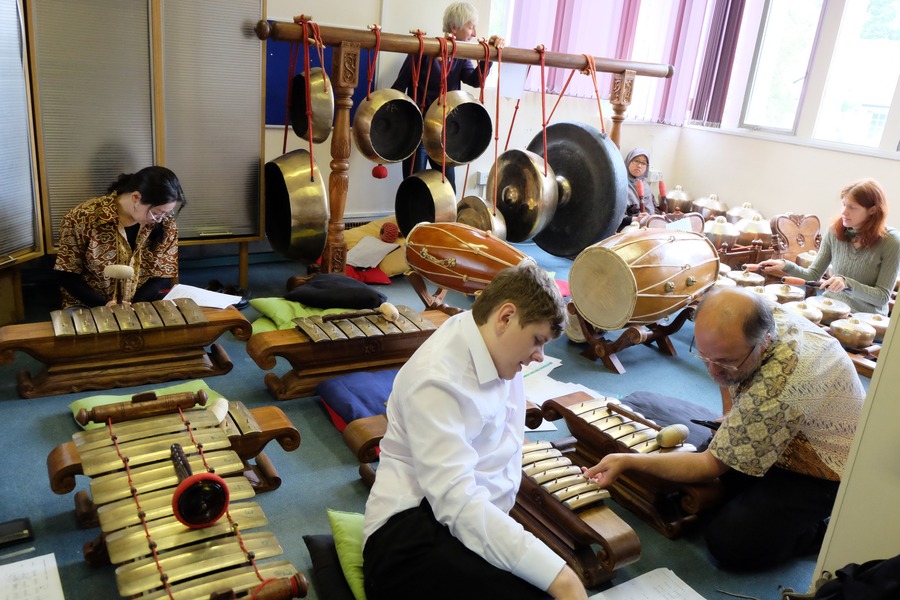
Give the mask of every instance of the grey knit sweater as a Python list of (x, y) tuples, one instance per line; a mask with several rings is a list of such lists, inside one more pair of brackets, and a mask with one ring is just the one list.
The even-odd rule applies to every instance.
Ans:
[(844, 302), (850, 306), (853, 312), (886, 314), (891, 292), (895, 285), (900, 267), (900, 231), (889, 227), (887, 233), (881, 241), (871, 248), (859, 249), (855, 248), (852, 243), (838, 240), (829, 229), (824, 233), (821, 246), (812, 264), (805, 269), (790, 261), (786, 261), (784, 272), (792, 276), (801, 277), (807, 280), (818, 280), (831, 264), (833, 268), (833, 275), (843, 277), (851, 291), (833, 292), (824, 292), (824, 296)]

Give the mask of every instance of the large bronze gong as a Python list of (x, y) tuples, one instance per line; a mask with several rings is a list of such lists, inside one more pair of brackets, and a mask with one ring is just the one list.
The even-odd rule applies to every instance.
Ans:
[(561, 194), (564, 202), (568, 197), (567, 184), (556, 179), (553, 169), (548, 164), (546, 176), (544, 172), (543, 157), (526, 150), (512, 149), (501, 154), (489, 174), (486, 188), (488, 199), (487, 203), (492, 203), (496, 187), (496, 203), (498, 211), (503, 217), (506, 224), (506, 240), (515, 243), (523, 242), (529, 240), (548, 225), (555, 215)]
[[(316, 166), (310, 167), (310, 155), (306, 150), (298, 149), (265, 163), (266, 235), (274, 250), (288, 258), (315, 261), (322, 253), (326, 243), (328, 215), (325, 181)], [(311, 182), (311, 171), (314, 176)]]
[[(607, 134), (582, 123), (559, 123), (547, 127), (547, 158), (557, 178), (568, 182), (569, 197), (566, 202), (560, 202), (549, 225), (535, 236), (534, 242), (547, 252), (557, 256), (573, 257), (588, 246), (613, 235), (624, 216), (627, 203), (627, 171), (619, 149)], [(543, 156), (542, 135), (537, 134), (526, 149)]]
[(507, 151), (500, 157), (489, 175), (487, 194), (490, 201), (493, 193), (493, 177), (499, 178), (497, 189), (497, 205), (507, 223), (507, 240), (515, 242), (530, 239), (547, 252), (557, 256), (572, 257), (588, 246), (614, 234), (624, 215), (627, 202), (627, 177), (624, 162), (618, 149), (608, 136), (590, 126), (579, 123), (559, 123), (547, 127), (547, 151), (548, 167), (545, 176), (543, 160), (543, 137), (541, 133), (535, 136), (525, 151)]

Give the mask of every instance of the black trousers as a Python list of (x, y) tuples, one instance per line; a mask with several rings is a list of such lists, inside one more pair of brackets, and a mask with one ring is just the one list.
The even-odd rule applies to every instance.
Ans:
[(726, 490), (726, 503), (713, 515), (705, 530), (708, 549), (721, 566), (734, 569), (760, 569), (784, 562), (792, 557), (811, 554), (819, 550), (828, 518), (832, 511), (839, 483), (798, 474), (772, 466), (763, 477), (753, 477), (731, 470), (721, 478)]
[[(427, 154), (424, 144), (420, 144), (414, 153), (403, 161), (402, 166), (402, 178), (404, 179), (415, 173), (425, 170), (430, 164), (431, 168), (439, 172), (442, 170), (442, 164), (431, 159)], [(448, 165), (445, 178), (449, 182), (455, 193), (456, 189), (455, 184), (455, 168)]]
[(363, 553), (363, 568), (366, 597), (370, 600), (397, 600), (409, 598), (427, 598), (431, 600), (485, 599), (494, 600), (506, 598), (520, 600), (551, 598), (548, 594), (509, 572), (495, 567), (466, 547), (436, 520), (429, 504), (424, 499), (421, 505), (394, 515), (367, 540)]

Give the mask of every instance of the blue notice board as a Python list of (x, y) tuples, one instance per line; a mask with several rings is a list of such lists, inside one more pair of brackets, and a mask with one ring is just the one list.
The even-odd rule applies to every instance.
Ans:
[[(287, 100), (288, 90), (294, 75), (301, 73), (305, 70), (304, 48), (301, 44), (298, 50), (295, 72), (288, 74), (292, 42), (266, 40), (266, 125), (284, 125), (288, 113)], [(350, 116), (351, 123), (357, 106), (366, 96), (368, 82), (369, 60), (370, 50), (361, 50), (360, 55), (360, 64), (358, 85), (353, 94), (353, 105)], [(331, 79), (332, 69), (332, 48), (327, 45), (324, 49), (325, 72)], [(318, 50), (310, 45), (310, 68), (320, 67)]]

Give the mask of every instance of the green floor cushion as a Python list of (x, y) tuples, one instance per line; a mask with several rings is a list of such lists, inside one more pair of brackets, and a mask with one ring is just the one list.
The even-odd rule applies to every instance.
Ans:
[[(263, 316), (255, 321), (253, 325), (253, 333), (275, 329), (290, 329), (296, 326), (293, 320), (295, 318), (354, 311), (354, 308), (320, 308), (309, 306), (298, 302), (276, 297), (268, 298), (252, 298), (249, 304)], [(257, 326), (256, 321), (260, 321), (266, 319)]]
[(366, 600), (363, 581), (363, 530), (364, 514), (347, 512), (328, 509), (327, 512), (343, 574), (356, 600)]

